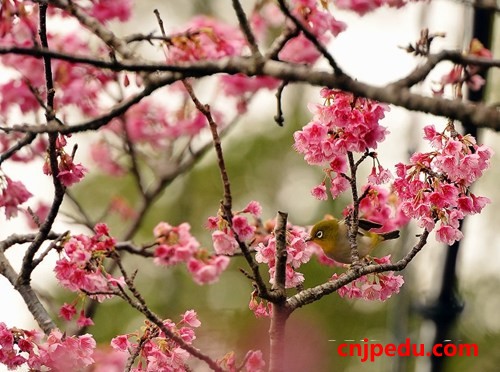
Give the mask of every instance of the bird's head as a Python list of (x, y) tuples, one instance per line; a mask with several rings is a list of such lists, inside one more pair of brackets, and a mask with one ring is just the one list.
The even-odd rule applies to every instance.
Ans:
[(339, 223), (338, 219), (327, 219), (319, 222), (315, 224), (312, 228), (310, 232), (310, 236), (305, 240), (308, 242), (313, 242), (320, 246), (325, 252), (331, 251), (334, 247), (337, 238)]

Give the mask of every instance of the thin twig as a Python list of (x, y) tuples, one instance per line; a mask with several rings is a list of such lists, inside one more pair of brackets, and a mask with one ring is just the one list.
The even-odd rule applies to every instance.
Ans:
[(262, 55), (259, 49), (254, 35), (249, 24), (248, 20), (239, 0), (232, 0), (233, 8), (237, 16), (240, 28), (246, 39), (251, 51), (253, 57), (258, 60), (262, 59)]
[(333, 69), (336, 74), (340, 75), (344, 75), (343, 71), (332, 56), (328, 51), (321, 43), (315, 35), (305, 26), (302, 23), (299, 19), (292, 14), (284, 0), (277, 0), (281, 10), (285, 15), (288, 18), (294, 23), (297, 28), (301, 30), (304, 35), (328, 61), (330, 65)]
[(295, 27), (293, 28), (287, 27), (283, 33), (273, 41), (272, 45), (269, 48), (264, 57), (266, 60), (269, 59), (277, 60), (280, 52), (286, 44), (287, 42), (300, 34), (300, 30)]
[(0, 165), (6, 160), (13, 156), (14, 155), (20, 150), (24, 147), (32, 143), (34, 139), (38, 136), (34, 133), (27, 133), (23, 138), (18, 140), (15, 144), (1, 154), (0, 155)]
[(183, 349), (193, 356), (204, 362), (213, 370), (222, 372), (222, 370), (216, 362), (208, 356), (204, 354), (192, 345), (188, 344), (179, 336), (175, 334), (169, 329), (165, 325), (158, 315), (153, 312), (147, 305), (143, 297), (136, 288), (131, 278), (130, 278), (122, 265), (119, 257), (115, 257), (115, 260), (123, 276), (128, 289), (135, 299), (135, 301), (129, 297), (128, 303), (137, 310), (141, 312), (146, 318), (157, 326), (166, 336), (174, 341)]
[(281, 127), (284, 125), (284, 120), (282, 106), (282, 95), (285, 87), (288, 85), (288, 81), (283, 81), (278, 88), (276, 92), (277, 109), (277, 113), (274, 117), (275, 122)]
[(246, 244), (239, 239), (238, 235), (234, 230), (232, 224), (233, 215), (232, 210), (232, 197), (230, 183), (225, 164), (220, 137), (218, 133), (217, 126), (211, 114), (210, 107), (201, 103), (196, 96), (192, 87), (187, 81), (183, 80), (183, 84), (198, 110), (205, 116), (209, 124), (211, 132), (218, 163), (219, 170), (223, 186), (223, 196), (222, 207), (224, 215), (229, 227), (232, 231), (234, 235), (239, 247), (251, 269), (259, 290), (259, 297), (267, 299), (274, 300), (274, 296), (269, 292), (265, 283), (260, 273), (259, 267), (250, 252)]
[[(34, 256), (48, 236), (51, 230), (53, 224), (57, 216), (64, 197), (65, 189), (58, 177), (57, 146), (56, 147), (57, 133), (51, 133), (49, 136), (49, 160), (52, 173), (52, 179), (54, 187), (54, 197), (51, 207), (43, 225), (40, 228), (36, 238), (28, 248), (23, 258), (21, 270), (16, 287), (25, 286), (29, 285), (31, 278), (31, 274), (34, 268), (33, 263)], [(45, 115), (48, 124), (54, 120), (55, 116), (54, 109), (54, 101), (55, 93), (52, 70), (51, 58), (47, 56), (43, 57), (47, 94), (47, 102)], [(39, 34), (42, 47), (48, 48), (47, 32), (46, 27), (47, 4), (41, 4), (39, 11)]]

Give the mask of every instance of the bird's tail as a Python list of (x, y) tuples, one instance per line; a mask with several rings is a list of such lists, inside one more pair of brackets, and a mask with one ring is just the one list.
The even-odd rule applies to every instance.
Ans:
[(395, 230), (390, 232), (384, 233), (379, 233), (383, 240), (389, 240), (396, 239), (400, 237), (400, 233), (399, 230)]

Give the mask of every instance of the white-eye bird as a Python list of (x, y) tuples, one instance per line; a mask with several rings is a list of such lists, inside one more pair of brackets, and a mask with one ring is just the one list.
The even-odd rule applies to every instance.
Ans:
[[(344, 219), (340, 221), (335, 218), (330, 218), (321, 221), (315, 224), (310, 231), (310, 236), (305, 240), (315, 243), (322, 248), (325, 254), (329, 257), (340, 263), (348, 264), (352, 263), (351, 249), (348, 237), (348, 227)], [(371, 221), (360, 219), (358, 223), (358, 233), (357, 246), (360, 259), (370, 254), (374, 248), (384, 241), (399, 238), (399, 230), (383, 233), (371, 232), (368, 230), (383, 227), (379, 224)]]

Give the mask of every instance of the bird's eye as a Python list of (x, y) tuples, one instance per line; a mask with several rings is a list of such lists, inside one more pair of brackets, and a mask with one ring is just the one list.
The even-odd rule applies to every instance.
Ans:
[(316, 238), (321, 239), (323, 236), (323, 232), (324, 231), (320, 230), (316, 233), (315, 237), (316, 235)]

